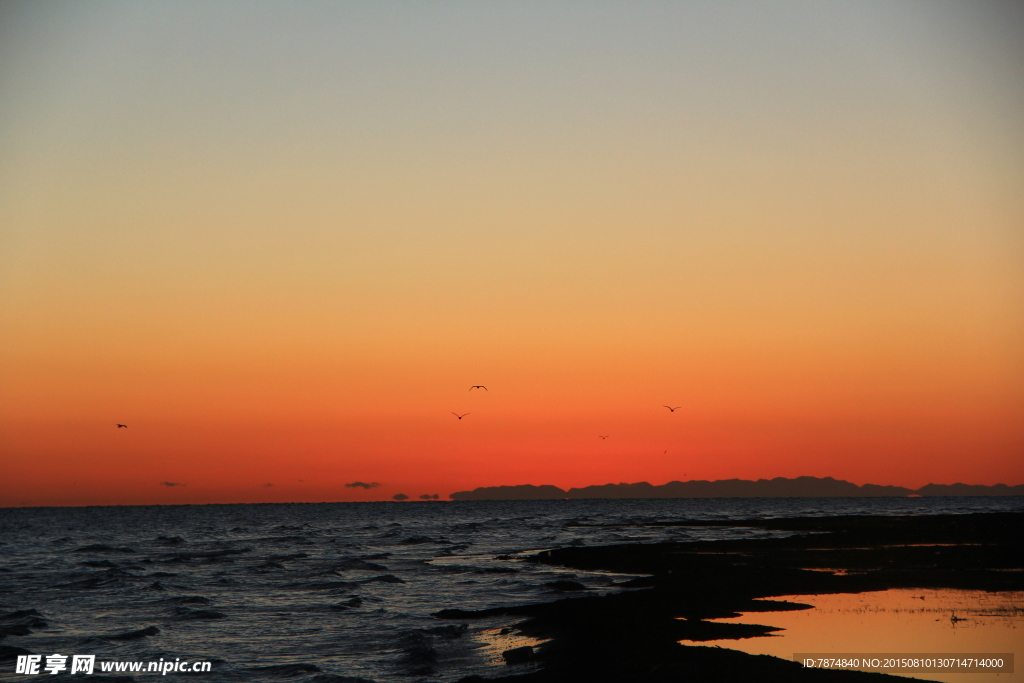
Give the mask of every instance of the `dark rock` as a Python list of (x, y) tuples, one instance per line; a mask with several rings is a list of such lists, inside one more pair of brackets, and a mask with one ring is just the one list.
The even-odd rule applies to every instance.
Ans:
[(438, 659), (438, 653), (432, 646), (428, 637), (421, 631), (414, 631), (403, 637), (400, 642), (403, 652), (400, 662), (406, 667), (405, 675), (412, 676), (431, 676), (435, 671), (435, 665)]
[(447, 639), (452, 639), (459, 638), (467, 632), (469, 625), (465, 623), (457, 625), (449, 625), (427, 629), (427, 633)]
[(19, 647), (0, 645), (0, 661), (7, 661), (14, 660), (19, 656), (23, 655), (34, 654), (30, 651)]
[(322, 670), (316, 665), (299, 663), (297, 664), (288, 664), (249, 668), (250, 671), (277, 675), (283, 677), (293, 677), (302, 675), (308, 673), (317, 673)]
[(39, 617), (43, 615), (34, 609), (29, 609), (27, 610), (19, 610), (0, 615), (0, 620), (8, 620), (21, 619), (26, 617), (35, 616)]
[(133, 631), (102, 637), (105, 640), (127, 641), (139, 639), (156, 635), (160, 633), (160, 629), (154, 626), (150, 626), (145, 628)]
[(175, 618), (182, 620), (210, 620), (226, 618), (225, 614), (221, 612), (210, 610), (195, 610), (187, 608), (176, 608), (174, 611)]
[(366, 579), (362, 583), (376, 582), (395, 583), (407, 583), (402, 579), (393, 575), (388, 574)]
[(357, 583), (341, 581), (333, 581), (329, 582), (307, 582), (286, 584), (281, 587), (290, 588), (312, 590), (351, 590), (358, 587)]
[(457, 609), (443, 609), (430, 615), (434, 617), (444, 619), (470, 619), (506, 613), (504, 609), (499, 608), (492, 610), (483, 610), (477, 611)]
[(359, 559), (347, 559), (338, 564), (335, 569), (339, 571), (352, 570), (383, 571), (388, 571), (388, 567), (378, 564), (369, 562)]
[(308, 683), (376, 683), (372, 680), (360, 677), (353, 677), (330, 674), (320, 674), (309, 680)]
[(178, 536), (171, 537), (163, 536), (158, 536), (153, 542), (163, 545), (180, 545), (185, 543), (186, 541), (182, 538)]
[(210, 604), (210, 599), (200, 596), (175, 596), (161, 600), (159, 601), (163, 603), (184, 604)]
[[(48, 626), (47, 622), (37, 616), (27, 615), (17, 619), (3, 619), (8, 623), (0, 624), (0, 639), (12, 635), (18, 636), (23, 635), (30, 635), (31, 629), (44, 628)], [(35, 612), (35, 610), (27, 610), (23, 612)]]
[(118, 548), (103, 544), (93, 544), (72, 550), (71, 552), (111, 553), (136, 553), (134, 549), (123, 547)]
[(256, 540), (262, 542), (276, 544), (286, 544), (309, 545), (313, 543), (303, 536), (294, 536), (271, 537), (267, 537)]
[(224, 561), (231, 556), (241, 554), (252, 552), (254, 548), (248, 547), (242, 548), (229, 548), (213, 551), (186, 553), (176, 553), (160, 561), (167, 563), (188, 563), (194, 560), (199, 560), (200, 562), (211, 563), (219, 561)]
[(296, 553), (276, 555), (272, 555), (267, 558), (268, 562), (272, 561), (277, 562), (289, 561), (297, 559), (303, 559), (308, 557), (308, 553)]
[(427, 536), (415, 536), (404, 539), (401, 543), (408, 545), (414, 544), (433, 543), (441, 542)]
[(7, 636), (19, 636), (31, 634), (31, 630), (27, 624), (23, 623), (13, 624), (0, 626), (0, 639), (1, 639)]
[(530, 662), (533, 658), (533, 646), (524, 646), (502, 652), (502, 656), (507, 665), (516, 665)]

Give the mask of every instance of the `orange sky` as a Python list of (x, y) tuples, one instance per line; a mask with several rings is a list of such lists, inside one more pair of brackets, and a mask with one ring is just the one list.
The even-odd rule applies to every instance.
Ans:
[[(345, 5), (12, 2), (0, 14), (0, 164), (0, 505), (43, 505), (368, 500), (522, 483), (578, 486), (620, 481), (815, 476), (916, 487), (928, 483), (1024, 483), (1024, 132), (1024, 56), (1020, 7), (997, 2), (741, 6), (676, 3)], [(342, 486), (354, 481), (383, 483), (372, 491)]]

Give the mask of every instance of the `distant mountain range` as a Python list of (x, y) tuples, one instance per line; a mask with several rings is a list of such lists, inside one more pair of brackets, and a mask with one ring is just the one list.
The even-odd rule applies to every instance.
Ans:
[(829, 477), (821, 478), (804, 476), (792, 479), (782, 478), (751, 480), (732, 479), (709, 481), (674, 481), (661, 485), (652, 485), (646, 482), (596, 485), (566, 490), (550, 485), (525, 485), (486, 487), (452, 493), (449, 497), (454, 500), (520, 500), (618, 498), (707, 498), (730, 497), (886, 497), (927, 496), (1024, 496), (1024, 485), (1009, 486), (1002, 484), (988, 486), (957, 483), (948, 485), (928, 484), (917, 489), (869, 484), (859, 485)]

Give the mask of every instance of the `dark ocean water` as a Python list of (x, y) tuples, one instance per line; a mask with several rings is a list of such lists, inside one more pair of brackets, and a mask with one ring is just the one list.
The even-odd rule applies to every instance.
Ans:
[[(701, 499), (362, 503), (0, 509), (0, 613), (35, 609), (40, 615), (28, 634), (6, 636), (0, 646), (23, 648), (35, 654), (96, 655), (98, 661), (213, 660), (211, 673), (167, 674), (162, 680), (337, 682), (336, 676), (360, 677), (373, 681), (452, 681), (467, 675), (504, 673), (500, 650), (523, 643), (499, 632), (515, 620), (494, 618), (461, 625), (430, 616), (444, 608), (477, 609), (566, 598), (547, 584), (569, 578), (599, 592), (615, 591), (624, 575), (561, 571), (520, 561), (519, 557), (552, 547), (766, 536), (774, 533), (743, 526), (743, 519), (815, 515), (932, 514), (1024, 510), (1024, 498), (980, 498)], [(726, 519), (736, 524), (722, 527), (666, 527), (637, 525), (681, 519)], [(36, 679), (15, 674), (14, 660), (0, 661), (0, 681)], [(153, 635), (122, 639), (112, 637), (151, 627)], [(134, 680), (155, 680), (156, 674), (141, 673)], [(45, 681), (66, 678), (45, 674)], [(90, 680), (78, 674), (67, 680)]]

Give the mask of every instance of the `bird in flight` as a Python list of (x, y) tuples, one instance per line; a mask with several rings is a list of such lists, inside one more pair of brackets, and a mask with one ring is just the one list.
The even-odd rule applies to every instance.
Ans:
[(665, 407), (671, 411), (669, 412), (674, 412), (678, 409), (682, 407), (681, 406), (673, 407), (665, 405), (662, 407)]
[(469, 391), (471, 391), (474, 389), (482, 389), (486, 391), (487, 391), (487, 387), (483, 385), (474, 385), (470, 387)]
[(460, 415), (456, 413), (452, 412), (453, 416), (454, 415), (460, 420), (467, 415), (471, 413), (467, 413)]
[(600, 438), (603, 440), (607, 439), (608, 437), (608, 435), (598, 435), (598, 438)]
[(117, 428), (127, 428), (127, 425), (123, 424), (116, 424)]

